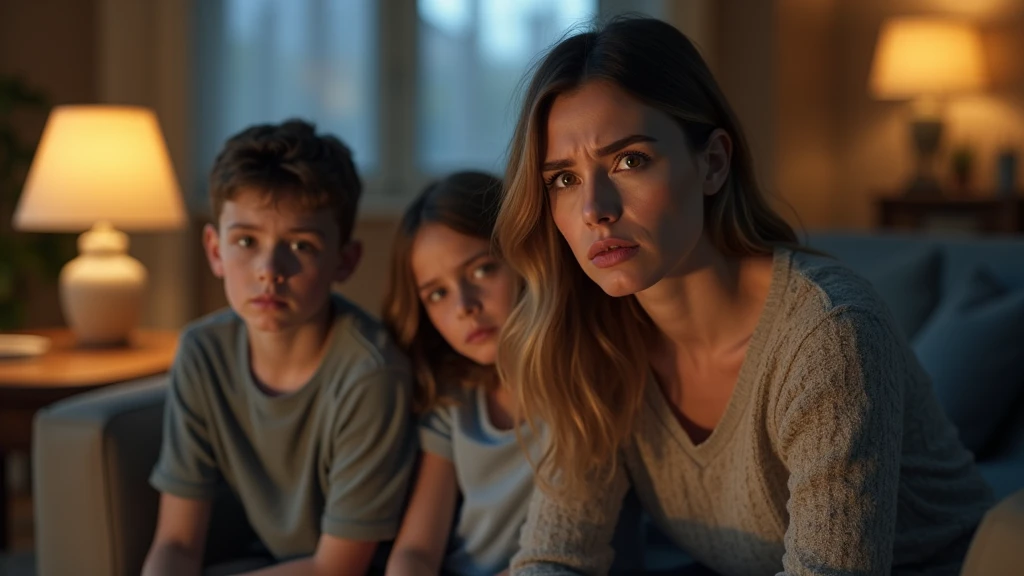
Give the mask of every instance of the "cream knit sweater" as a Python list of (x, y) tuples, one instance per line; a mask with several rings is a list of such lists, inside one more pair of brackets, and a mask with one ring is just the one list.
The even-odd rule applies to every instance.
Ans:
[(957, 574), (971, 536), (992, 499), (989, 490), (936, 400), (929, 381), (902, 335), (895, 328), (887, 309), (868, 283), (832, 259), (778, 248), (775, 254), (770, 292), (725, 414), (707, 441), (695, 446), (680, 426), (653, 379), (646, 384), (645, 401), (631, 443), (625, 448), (612, 486), (581, 506), (557, 501), (537, 491), (513, 566), (514, 575), (604, 574), (615, 552), (608, 546), (624, 492), (632, 484), (644, 506), (664, 532), (701, 563), (723, 575), (810, 575)]

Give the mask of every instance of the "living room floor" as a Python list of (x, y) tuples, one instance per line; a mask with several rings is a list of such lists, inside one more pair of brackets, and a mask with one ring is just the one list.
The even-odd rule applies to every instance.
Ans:
[(10, 547), (6, 550), (0, 550), (0, 576), (35, 576), (33, 509), (31, 495), (24, 478), (20, 481), (10, 482), (11, 493), (3, 496), (8, 498), (8, 509), (11, 516), (7, 531), (10, 536)]

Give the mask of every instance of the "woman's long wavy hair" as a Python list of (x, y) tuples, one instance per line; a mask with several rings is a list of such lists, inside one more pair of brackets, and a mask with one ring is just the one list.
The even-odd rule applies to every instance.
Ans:
[(456, 173), (427, 187), (407, 208), (395, 236), (392, 253), (391, 274), (382, 312), (384, 324), (395, 340), (412, 361), (416, 378), (414, 408), (417, 413), (425, 413), (437, 406), (451, 403), (458, 389), (484, 385), (489, 387), (498, 383), (494, 366), (480, 366), (455, 351), (434, 327), (418, 295), (417, 285), (411, 266), (411, 253), (416, 234), (425, 225), (431, 223), (440, 224), (462, 234), (491, 241), (502, 185), (501, 180), (484, 173), (467, 171)]
[(691, 149), (702, 150), (715, 128), (723, 129), (732, 139), (731, 170), (720, 192), (704, 199), (704, 232), (714, 247), (727, 256), (771, 254), (774, 245), (798, 245), (794, 229), (769, 206), (757, 183), (749, 147), (735, 115), (700, 54), (688, 38), (672, 26), (656, 19), (631, 17), (612, 20), (602, 27), (562, 39), (538, 64), (526, 91), (509, 151), (506, 184), (494, 235), (505, 259), (524, 280), (524, 293), (503, 329), (497, 366), (502, 380), (517, 382), (519, 404), (528, 420), (540, 419), (549, 427), (551, 442), (538, 464), (540, 487), (557, 494), (580, 497), (601, 489), (610, 478), (621, 447), (627, 442), (642, 401), (649, 365), (648, 351), (656, 330), (634, 296), (611, 298), (585, 275), (554, 224), (540, 168), (544, 160), (547, 117), (554, 99), (591, 81), (611, 81), (644, 104), (667, 114), (678, 123)]

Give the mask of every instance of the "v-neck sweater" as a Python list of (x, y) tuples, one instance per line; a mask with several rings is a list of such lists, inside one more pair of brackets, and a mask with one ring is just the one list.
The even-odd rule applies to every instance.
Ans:
[(708, 438), (695, 445), (677, 420), (653, 378), (644, 383), (644, 400), (630, 440), (622, 449), (611, 486), (584, 502), (560, 500), (537, 490), (512, 568), (517, 575), (606, 574), (614, 553), (609, 544), (623, 494), (631, 485), (660, 530), (698, 561), (722, 575), (957, 574), (969, 540), (993, 497), (936, 399), (928, 377), (871, 285), (832, 258), (779, 248), (775, 251), (769, 292), (725, 412)]

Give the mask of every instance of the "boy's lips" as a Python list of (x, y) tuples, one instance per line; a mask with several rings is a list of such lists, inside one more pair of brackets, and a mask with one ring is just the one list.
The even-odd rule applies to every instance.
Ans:
[(251, 299), (250, 302), (256, 307), (262, 309), (280, 309), (287, 306), (286, 300), (280, 297), (268, 294), (264, 294)]

